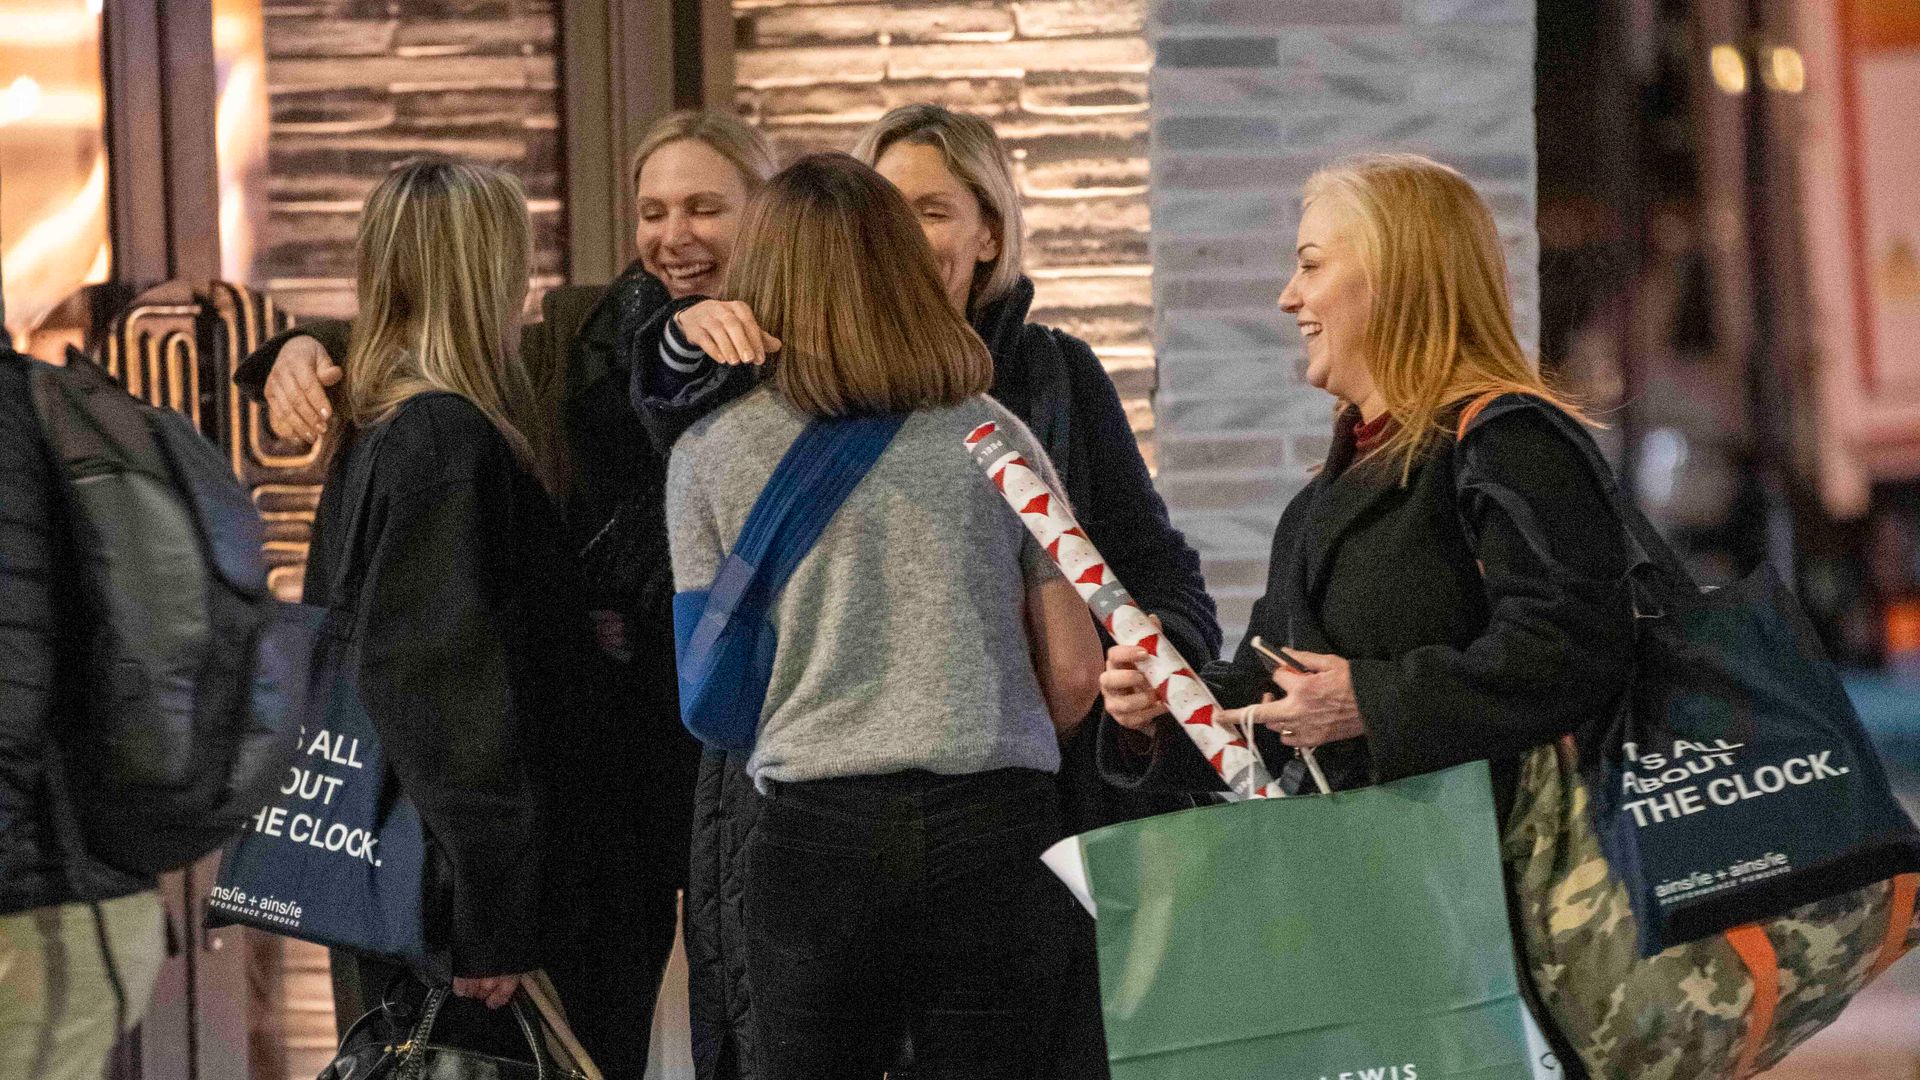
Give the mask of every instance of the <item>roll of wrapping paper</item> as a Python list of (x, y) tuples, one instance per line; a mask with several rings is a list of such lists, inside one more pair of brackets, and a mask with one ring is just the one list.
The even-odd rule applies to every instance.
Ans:
[(1244, 732), (1223, 724), (1228, 719), (1209, 689), (1152, 620), (1133, 601), (1074, 518), (1065, 500), (1049, 486), (993, 422), (975, 428), (964, 440), (972, 456), (1116, 641), (1144, 649), (1149, 656), (1142, 668), (1156, 694), (1209, 763), (1226, 782), (1234, 797), (1283, 797), (1282, 792)]

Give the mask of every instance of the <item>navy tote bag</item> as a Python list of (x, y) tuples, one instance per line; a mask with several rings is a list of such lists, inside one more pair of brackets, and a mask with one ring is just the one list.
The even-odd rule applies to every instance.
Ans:
[(358, 644), (351, 632), (356, 620), (345, 602), (359, 593), (360, 575), (352, 557), (365, 516), (364, 500), (350, 513), (345, 554), (328, 587), (325, 629), (315, 655), (293, 763), (274, 794), (226, 851), (207, 906), (210, 925), (244, 925), (321, 944), (402, 960), (420, 960), (429, 954), (425, 913), (429, 859), (422, 821), (386, 766), (376, 729), (351, 676)]
[[(1625, 529), (1637, 626), (1634, 679), (1610, 723), (1576, 735), (1596, 831), (1609, 864), (1626, 886), (1639, 926), (1644, 957), (1747, 923), (1774, 918), (1807, 903), (1920, 869), (1920, 834), (1891, 793), (1884, 768), (1807, 616), (1777, 573), (1768, 565), (1726, 589), (1702, 589), (1693, 583), (1678, 558), (1620, 489), (1595, 443), (1571, 416), (1531, 398), (1508, 394), (1469, 414), (1462, 426), (1462, 452), (1471, 453), (1470, 426), (1514, 409), (1536, 409), (1579, 447)], [(1497, 502), (1529, 538), (1538, 536), (1524, 501), (1493, 484), (1474, 489)], [(1549, 567), (1554, 562), (1540, 543), (1529, 541)]]

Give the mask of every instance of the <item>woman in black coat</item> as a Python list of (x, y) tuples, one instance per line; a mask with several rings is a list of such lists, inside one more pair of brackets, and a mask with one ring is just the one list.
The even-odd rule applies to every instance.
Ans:
[[(638, 1074), (645, 1069), (655, 998), (673, 943), (680, 889), (684, 888), (698, 745), (679, 724), (670, 609), (672, 586), (663, 512), (666, 463), (628, 404), (629, 373), (616, 338), (621, 319), (652, 313), (676, 297), (710, 287), (723, 277), (745, 200), (773, 170), (772, 154), (757, 131), (726, 114), (688, 111), (665, 116), (643, 137), (630, 166), (636, 201), (638, 259), (610, 285), (556, 287), (543, 297), (542, 320), (522, 328), (519, 358), (544, 383), (544, 402), (565, 433), (569, 465), (564, 481), (564, 559), (581, 562), (578, 602), (589, 611), (601, 648), (582, 661), (575, 676), (607, 711), (609, 736), (570, 779), (597, 840), (576, 877), (581, 883), (571, 909), (596, 930), (589, 947), (573, 949), (550, 969), (578, 1032), (597, 1062), (612, 1075)], [(235, 374), (240, 389), (267, 403), (276, 433), (305, 442), (318, 436), (341, 386), (350, 323), (315, 318), (264, 343)], [(335, 972), (337, 1021), (343, 1030), (359, 1015), (364, 996), (348, 972)]]
[[(1204, 672), (1225, 708), (1250, 707), (1261, 751), (1293, 791), (1307, 772), (1293, 754), (1312, 749), (1334, 788), (1352, 788), (1483, 759), (1490, 760), (1502, 816), (1511, 805), (1517, 755), (1608, 716), (1632, 674), (1633, 622), (1622, 528), (1579, 445), (1578, 412), (1540, 381), (1513, 335), (1501, 245), (1489, 211), (1459, 173), (1424, 158), (1389, 154), (1325, 169), (1306, 185), (1295, 273), (1279, 300), (1306, 339), (1307, 380), (1342, 403), (1325, 467), (1285, 510), (1274, 540), (1268, 584), (1234, 660)], [(1103, 766), (1118, 783), (1209, 790), (1224, 787), (1147, 687), (1137, 648), (1114, 647), (1104, 679)], [(1267, 673), (1250, 641), (1255, 636), (1287, 650), (1310, 670)], [(1481, 408), (1510, 394), (1483, 424), (1474, 423)]]
[[(955, 308), (965, 312), (995, 361), (991, 395), (1023, 419), (1045, 447), (1088, 534), (1142, 606), (1160, 617), (1170, 638), (1186, 656), (1214, 657), (1221, 644), (1215, 609), (1202, 580), (1198, 555), (1171, 523), (1142, 458), (1114, 385), (1090, 347), (1065, 332), (1027, 322), (1034, 289), (1021, 272), (1021, 202), (1004, 149), (986, 121), (927, 104), (896, 109), (867, 129), (853, 151), (899, 188), (921, 221)], [(702, 1079), (754, 1076), (747, 1015), (750, 999), (740, 948), (741, 851), (755, 811), (742, 760), (708, 752), (697, 793), (687, 915), (695, 1064)], [(631, 324), (625, 336), (634, 375), (633, 401), (664, 452), (691, 423), (755, 386), (758, 365), (776, 348), (742, 304), (688, 297)], [(1075, 910), (1072, 991), (1055, 1012), (1054, 1059), (1037, 1066), (1048, 1077), (1107, 1076), (1090, 922)], [(1088, 724), (1062, 749), (1062, 820), (1069, 833), (1189, 803), (1168, 793), (1128, 793), (1102, 783), (1095, 764), (1095, 725)], [(910, 1032), (902, 1034), (902, 1064), (911, 1061)]]
[[(350, 380), (307, 569), (306, 596), (342, 619), (347, 643), (334, 694), (353, 693), (364, 705), (401, 794), (415, 807), (428, 838), (428, 900), (421, 914), (427, 943), (446, 958), (412, 973), (433, 982), (450, 972), (454, 993), (496, 1009), (571, 936), (569, 898), (579, 886), (561, 868), (582, 865), (582, 822), (564, 787), (589, 747), (605, 740), (569, 680), (591, 646), (551, 495), (563, 466), (556, 425), (541, 413), (531, 377), (515, 353), (529, 238), (523, 191), (497, 170), (444, 159), (422, 159), (399, 166), (370, 195), (360, 224), (358, 290), (366, 311), (356, 323), (345, 364)], [(335, 949), (334, 966), (352, 970), (371, 1003), (383, 995), (403, 970), (385, 959)], [(449, 1023), (477, 1038), (488, 1028), (479, 1009), (452, 1005)], [(512, 1046), (512, 1029), (496, 1024), (487, 1045)]]

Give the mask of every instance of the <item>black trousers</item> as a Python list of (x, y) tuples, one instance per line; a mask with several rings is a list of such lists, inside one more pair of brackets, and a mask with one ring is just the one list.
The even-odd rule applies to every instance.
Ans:
[(576, 1034), (606, 1076), (642, 1078), (645, 1074), (655, 1007), (675, 938), (678, 890), (660, 888), (647, 898), (640, 924), (571, 947), (556, 949), (547, 967)]
[[(608, 1079), (644, 1076), (656, 1000), (673, 946), (679, 892), (668, 884), (648, 884), (635, 905), (639, 918), (623, 925), (602, 927), (601, 932), (576, 944), (549, 946), (545, 965), (576, 1035)], [(387, 961), (334, 949), (331, 962), (337, 1028), (342, 1035), (357, 1017), (377, 1006), (391, 981), (406, 970)], [(500, 1015), (487, 1013), (483, 1006), (456, 999), (445, 1012), (442, 1027), (451, 1043), (516, 1057), (522, 1041), (515, 1028)]]
[(746, 965), (752, 978), (758, 1080), (834, 1080), (900, 1070), (903, 1045), (910, 1048), (909, 1074), (918, 1080), (987, 1079), (1036, 1076), (1063, 988), (1064, 932), (1072, 898), (1037, 858), (1058, 836), (1058, 792), (1051, 777), (1031, 770), (1002, 770), (959, 777), (918, 772), (774, 785), (759, 825), (747, 843), (745, 895)]

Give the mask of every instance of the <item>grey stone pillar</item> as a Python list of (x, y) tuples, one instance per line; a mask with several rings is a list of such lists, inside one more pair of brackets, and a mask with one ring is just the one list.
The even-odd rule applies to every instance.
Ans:
[(1399, 149), (1426, 153), (1463, 170), (1494, 206), (1506, 244), (1521, 339), (1531, 352), (1537, 342), (1537, 237), (1535, 232), (1534, 5), (1528, 0), (1152, 0), (1148, 30), (1156, 61), (1150, 78), (1152, 254), (1158, 369), (1159, 484), (1179, 524), (1202, 553), (1231, 651), (1243, 632), (1249, 606), (1263, 588), (1271, 536), (1280, 512), (1325, 454), (1332, 399), (1302, 382), (1303, 353), (1296, 328), (1274, 303), (1292, 268), (1299, 186), (1316, 167), (1355, 151)]

